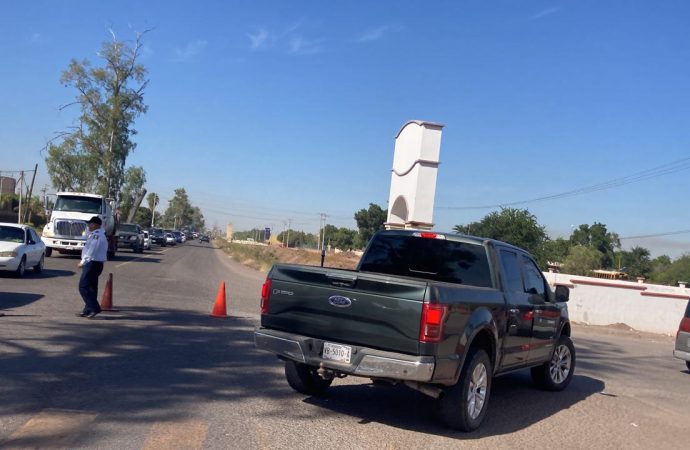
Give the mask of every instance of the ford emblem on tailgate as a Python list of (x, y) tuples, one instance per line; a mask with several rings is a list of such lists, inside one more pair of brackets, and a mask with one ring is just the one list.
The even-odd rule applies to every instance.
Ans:
[(349, 298), (341, 296), (334, 295), (334, 296), (329, 297), (328, 302), (332, 305), (338, 307), (348, 307), (352, 305), (352, 301)]

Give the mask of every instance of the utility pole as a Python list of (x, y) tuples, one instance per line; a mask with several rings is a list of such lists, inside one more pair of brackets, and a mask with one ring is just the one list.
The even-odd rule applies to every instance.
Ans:
[(287, 232), (286, 247), (289, 248), (289, 237), (290, 233), (291, 219), (288, 219)]
[(321, 215), (323, 223), (322, 229), (323, 229), (320, 246), (322, 253), (325, 252), (325, 245), (324, 247), (325, 241), (325, 228), (328, 216), (326, 214), (322, 213)]
[(41, 189), (42, 195), (43, 193), (43, 198), (44, 212), (47, 212), (47, 192), (48, 188), (47, 184)]
[(35, 167), (31, 183), (28, 194), (27, 201), (28, 207), (26, 208), (25, 217), (26, 215), (24, 222), (29, 222), (31, 218), (31, 200), (33, 192), (33, 188), (37, 172), (37, 170), (38, 164), (35, 164)]
[(20, 224), (22, 223), (22, 201), (23, 189), (24, 175), (24, 171), (20, 171), (19, 186), (19, 203), (17, 223)]

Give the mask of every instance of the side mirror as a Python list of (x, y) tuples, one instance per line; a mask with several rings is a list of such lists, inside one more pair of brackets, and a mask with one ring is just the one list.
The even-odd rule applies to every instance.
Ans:
[(556, 302), (568, 302), (569, 298), (569, 288), (565, 286), (561, 285), (557, 285), (555, 291), (555, 296)]

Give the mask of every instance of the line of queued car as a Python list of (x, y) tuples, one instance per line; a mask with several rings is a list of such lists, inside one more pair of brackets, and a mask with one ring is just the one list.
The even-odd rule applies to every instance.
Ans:
[[(0, 222), (0, 272), (11, 272), (17, 277), (23, 277), (27, 269), (32, 269), (36, 274), (43, 271), (46, 254), (46, 246), (37, 232), (30, 226), (21, 224)], [(164, 246), (182, 244), (188, 239), (195, 239), (199, 238), (200, 242), (210, 242), (208, 236), (193, 232), (183, 232), (175, 230), (156, 228), (145, 230), (138, 224), (120, 223), (118, 227), (118, 249), (129, 248), (136, 253), (141, 253), (155, 245)]]

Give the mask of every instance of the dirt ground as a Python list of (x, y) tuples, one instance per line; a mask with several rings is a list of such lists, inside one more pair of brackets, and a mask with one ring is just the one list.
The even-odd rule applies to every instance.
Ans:
[[(276, 248), (276, 255), (281, 263), (298, 264), (312, 265), (319, 266), (321, 259), (320, 251), (312, 250), (308, 250), (285, 248)], [(350, 252), (342, 252), (340, 253), (327, 253), (324, 262), (325, 267), (349, 269), (354, 269), (359, 262), (360, 256)]]

